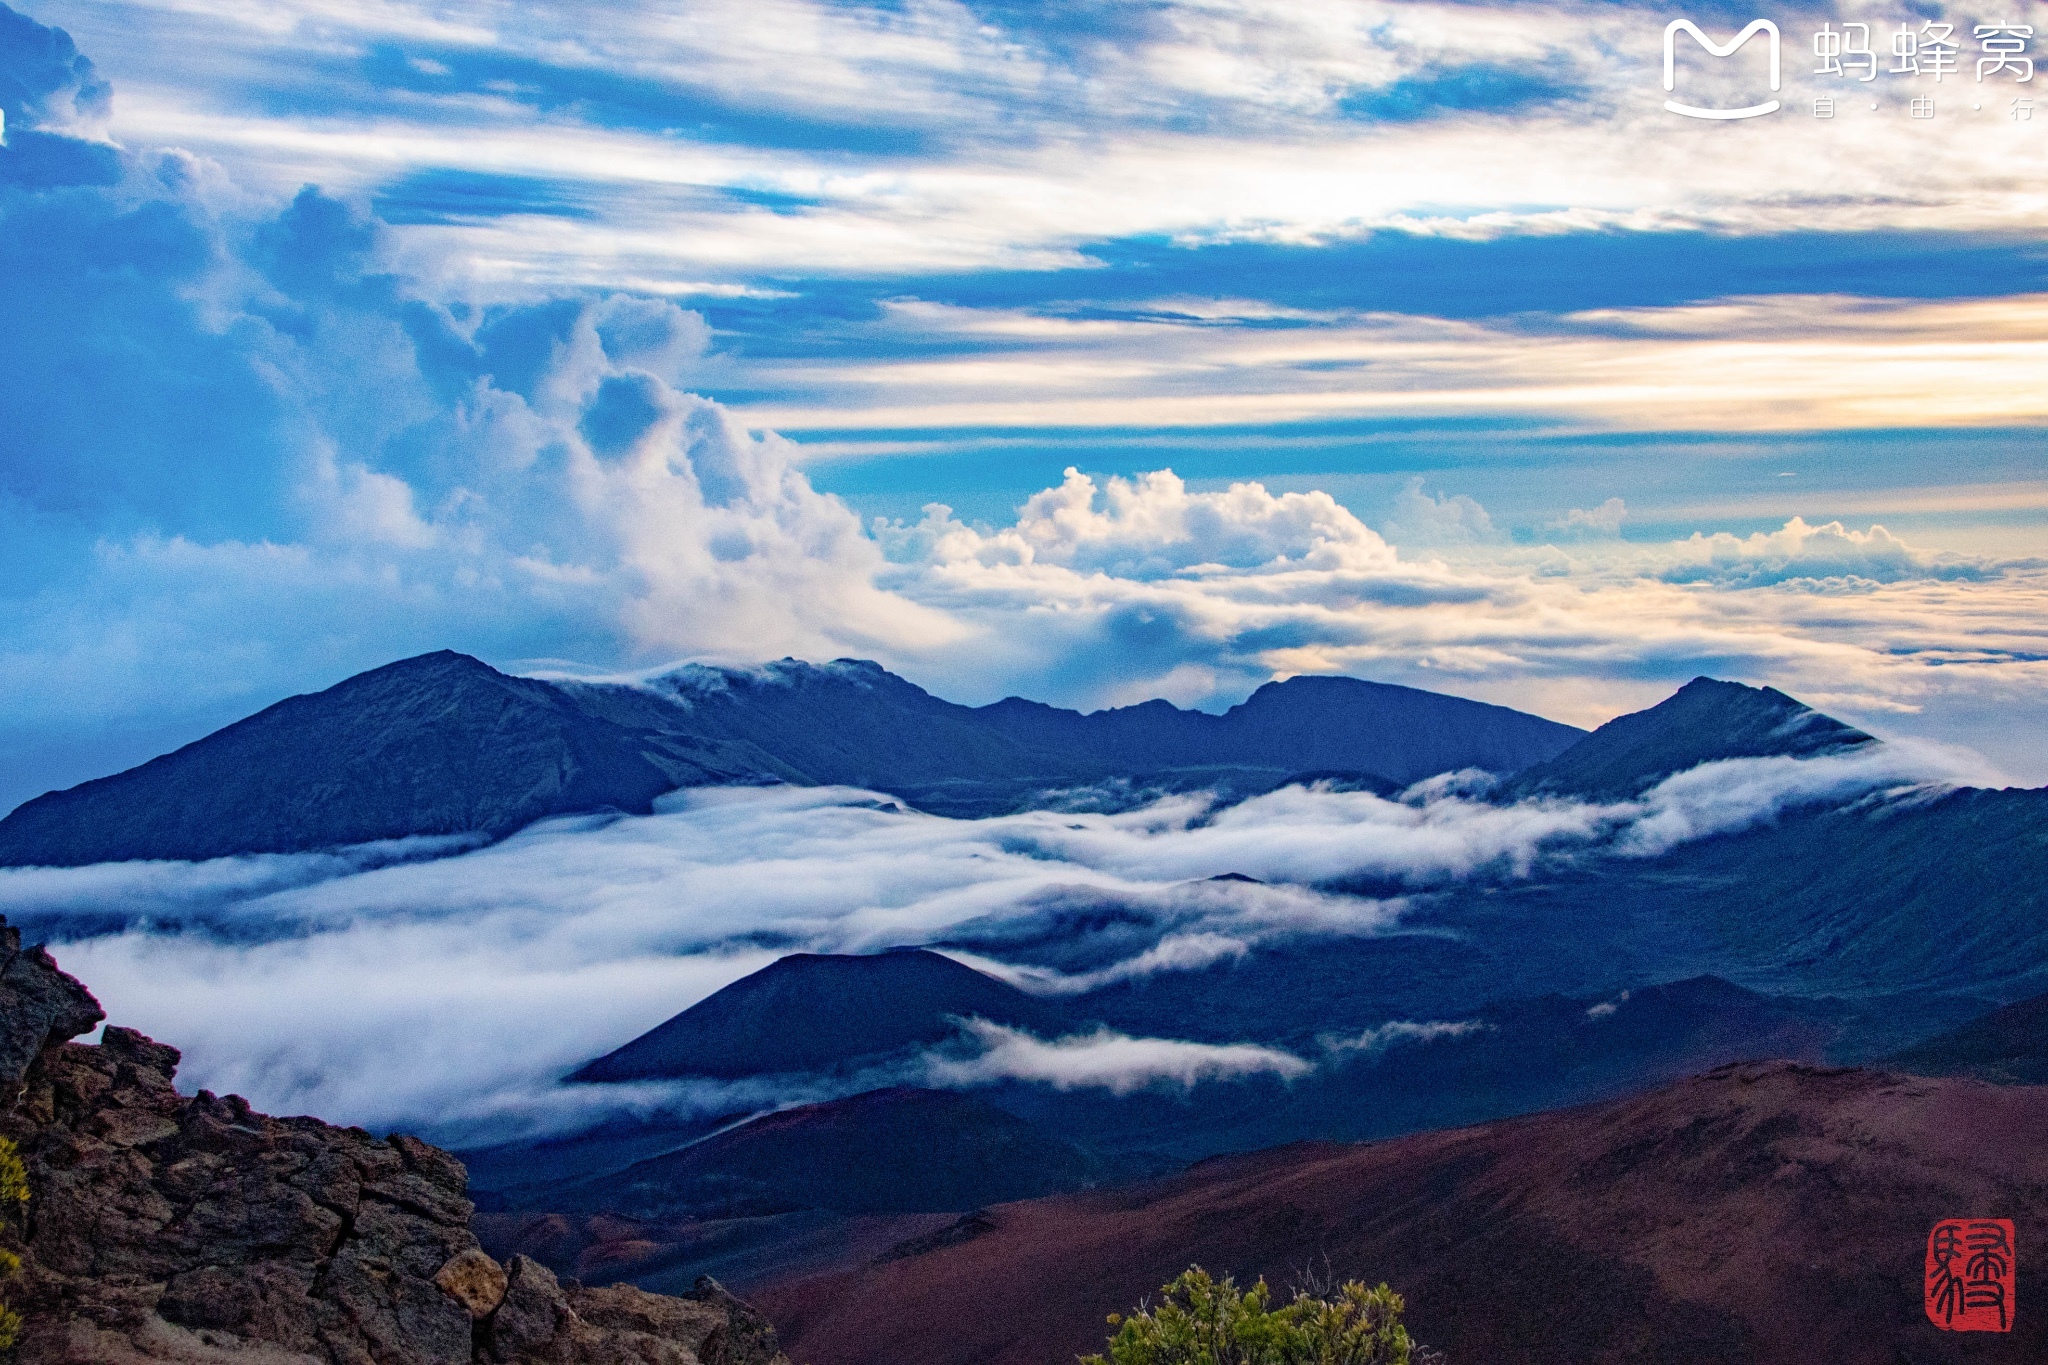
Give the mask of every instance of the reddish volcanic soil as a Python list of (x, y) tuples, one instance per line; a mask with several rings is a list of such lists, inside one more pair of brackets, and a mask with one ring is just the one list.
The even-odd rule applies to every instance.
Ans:
[[(1410, 1327), (1454, 1365), (1627, 1362), (1853, 1365), (2048, 1361), (2048, 1089), (1779, 1063), (1733, 1065), (1623, 1101), (1366, 1145), (1302, 1144), (1203, 1163), (1164, 1182), (999, 1206), (917, 1251), (855, 1270), (758, 1287), (751, 1298), (772, 1316), (792, 1359), (807, 1365), (1067, 1365), (1105, 1340), (1104, 1315), (1128, 1308), (1190, 1263), (1282, 1287), (1311, 1265), (1346, 1278), (1386, 1279), (1408, 1298)], [(2008, 1334), (1940, 1332), (1922, 1314), (1922, 1261), (1928, 1230), (1941, 1217), (2013, 1218), (2019, 1271), (2015, 1328)]]

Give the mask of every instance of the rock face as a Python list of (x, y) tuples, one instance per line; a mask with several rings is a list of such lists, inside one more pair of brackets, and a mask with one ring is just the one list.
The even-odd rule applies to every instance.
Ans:
[(16, 1360), (29, 1365), (615, 1365), (787, 1365), (765, 1320), (706, 1278), (681, 1299), (563, 1281), (525, 1256), (499, 1267), (472, 1236), (464, 1166), (449, 1154), (407, 1135), (380, 1141), (363, 1130), (255, 1113), (240, 1096), (180, 1095), (172, 1083), (180, 1053), (130, 1030), (110, 1026), (97, 1047), (68, 1042), (104, 1017), (91, 995), (38, 948), (20, 949), (18, 931), (0, 924), (0, 1098), (13, 1097), (0, 1126), (19, 1146), (32, 1194), (23, 1214), (11, 1216), (8, 1241), (24, 1260), (20, 1277), (0, 1284), (0, 1295), (26, 1319)]

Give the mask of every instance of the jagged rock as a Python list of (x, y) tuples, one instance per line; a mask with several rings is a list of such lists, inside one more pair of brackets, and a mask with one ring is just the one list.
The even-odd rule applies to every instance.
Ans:
[(787, 1365), (764, 1319), (707, 1280), (686, 1298), (564, 1284), (524, 1256), (500, 1269), (471, 1235), (466, 1169), (452, 1155), (408, 1135), (381, 1140), (361, 1129), (258, 1114), (240, 1096), (180, 1095), (173, 1084), (179, 1052), (127, 1028), (109, 1027), (96, 1047), (69, 1042), (104, 1017), (93, 997), (39, 948), (21, 950), (17, 932), (0, 921), (0, 1096), (0, 1131), (19, 1144), (33, 1198), (6, 1236), (24, 1264), (0, 1295), (24, 1316), (19, 1365), (653, 1365)]
[(47, 1047), (89, 1031), (105, 1017), (96, 1000), (81, 984), (56, 969), (55, 963), (40, 945), (22, 950), (19, 931), (0, 919), (0, 1077), (10, 1094), (19, 1086), (32, 1061)]

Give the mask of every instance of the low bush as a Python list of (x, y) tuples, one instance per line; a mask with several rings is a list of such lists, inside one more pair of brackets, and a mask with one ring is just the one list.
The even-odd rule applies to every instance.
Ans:
[(1103, 1354), (1084, 1357), (1080, 1365), (1423, 1365), (1442, 1357), (1418, 1350), (1401, 1322), (1404, 1301), (1384, 1283), (1373, 1289), (1355, 1280), (1317, 1292), (1298, 1288), (1290, 1302), (1276, 1308), (1264, 1279), (1241, 1291), (1229, 1277), (1218, 1280), (1196, 1265), (1164, 1287), (1157, 1307), (1142, 1304), (1132, 1315), (1112, 1315), (1108, 1321), (1116, 1329)]

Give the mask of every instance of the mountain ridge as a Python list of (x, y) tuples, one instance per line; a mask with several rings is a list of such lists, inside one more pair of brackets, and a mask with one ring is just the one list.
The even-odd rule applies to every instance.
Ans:
[(639, 684), (537, 680), (506, 675), (468, 656), (442, 650), (360, 673), (324, 691), (285, 699), (197, 741), (123, 772), (31, 799), (0, 820), (0, 866), (68, 866), (143, 858), (192, 860), (261, 852), (298, 852), (414, 836), (467, 834), (495, 840), (546, 816), (613, 810), (644, 814), (662, 792), (690, 786), (765, 782), (860, 786), (889, 792), (937, 814), (980, 815), (1006, 811), (1044, 790), (1111, 782), (1176, 789), (1211, 786), (1251, 795), (1303, 770), (1340, 769), (1375, 775), (1391, 789), (1435, 772), (1474, 765), (1509, 771), (1563, 751), (1582, 731), (1507, 708), (1356, 679), (1300, 678), (1270, 684), (1220, 718), (1158, 702), (1084, 715), (1012, 700), (977, 709), (945, 701), (865, 660), (812, 665), (790, 659), (752, 669), (689, 668)]
[(1694, 678), (1670, 697), (1652, 707), (1612, 719), (1557, 755), (1520, 771), (1508, 788), (1513, 795), (1553, 795), (1604, 801), (1631, 799), (1658, 781), (1706, 762), (1749, 757), (1813, 757), (1844, 752), (1878, 742), (1873, 736), (1842, 723), (1770, 687), (1758, 688), (1703, 676)]

